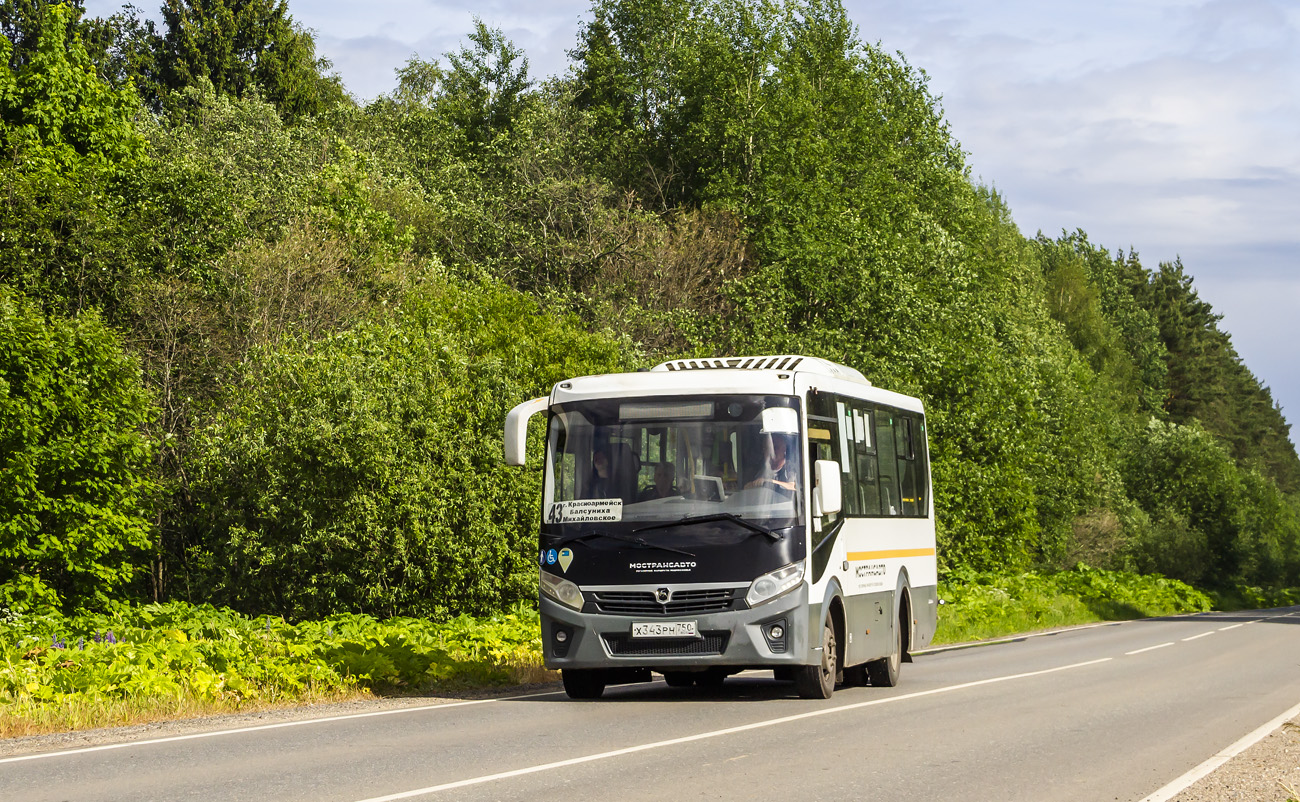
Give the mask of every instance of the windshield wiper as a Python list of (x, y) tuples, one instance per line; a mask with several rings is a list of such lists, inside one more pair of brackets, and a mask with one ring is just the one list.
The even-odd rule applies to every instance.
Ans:
[(585, 534), (575, 535), (563, 538), (553, 544), (553, 547), (558, 547), (571, 542), (580, 541), (595, 537), (602, 537), (630, 543), (641, 547), (658, 549), (691, 557), (696, 557), (693, 553), (667, 546), (652, 543), (642, 538), (603, 532), (590, 532)]
[(734, 522), (753, 532), (766, 535), (774, 540), (784, 540), (784, 535), (761, 525), (745, 519), (738, 515), (728, 512), (721, 512), (712, 514), (699, 516), (687, 516), (673, 522), (650, 525), (633, 530), (634, 534), (638, 532), (672, 527), (680, 525), (726, 521)]

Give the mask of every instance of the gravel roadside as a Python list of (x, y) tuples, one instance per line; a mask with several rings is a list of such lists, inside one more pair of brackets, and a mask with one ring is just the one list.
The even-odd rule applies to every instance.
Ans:
[(1300, 800), (1300, 717), (1284, 724), (1272, 733), (1174, 797), (1171, 802), (1285, 802), (1289, 800)]

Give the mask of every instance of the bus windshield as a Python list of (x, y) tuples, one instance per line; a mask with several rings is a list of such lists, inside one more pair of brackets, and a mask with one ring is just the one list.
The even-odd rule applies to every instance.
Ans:
[(709, 396), (684, 398), (604, 399), (565, 403), (554, 408), (549, 427), (544, 521), (549, 524), (636, 522), (640, 524), (678, 521), (686, 517), (727, 513), (774, 528), (802, 524), (804, 474), (799, 444), (801, 418), (798, 398), (783, 396)]

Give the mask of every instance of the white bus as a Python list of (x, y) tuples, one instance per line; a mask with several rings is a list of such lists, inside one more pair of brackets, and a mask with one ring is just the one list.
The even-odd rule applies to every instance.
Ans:
[(560, 670), (570, 698), (598, 698), (609, 684), (648, 681), (656, 671), (672, 686), (716, 684), (745, 669), (766, 669), (808, 698), (829, 698), (837, 684), (894, 686), (909, 652), (931, 642), (937, 621), (935, 530), (924, 411), (920, 400), (874, 387), (856, 369), (800, 355), (676, 360), (643, 372), (574, 378), (555, 385), (550, 396), (518, 404), (505, 419), (505, 455), (509, 465), (524, 465), (528, 418), (548, 411), (543, 499), (538, 551), (543, 648), (547, 667)]

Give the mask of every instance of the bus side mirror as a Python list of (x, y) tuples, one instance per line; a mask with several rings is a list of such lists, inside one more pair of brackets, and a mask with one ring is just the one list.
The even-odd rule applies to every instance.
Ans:
[(841, 470), (838, 462), (831, 460), (816, 460), (815, 467), (814, 513), (817, 517), (828, 515), (840, 512), (842, 505)]
[(504, 439), (505, 462), (510, 466), (524, 466), (526, 462), (526, 442), (528, 421), (535, 414), (546, 409), (550, 398), (542, 397), (526, 401), (514, 407), (506, 416)]

